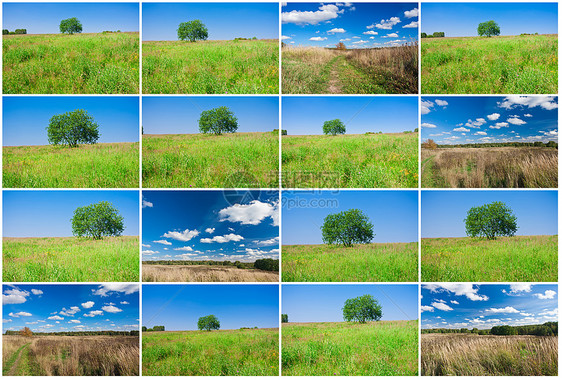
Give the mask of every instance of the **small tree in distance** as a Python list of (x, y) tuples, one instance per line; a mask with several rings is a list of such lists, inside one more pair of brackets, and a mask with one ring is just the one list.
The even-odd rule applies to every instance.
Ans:
[(60, 32), (62, 33), (66, 33), (71, 35), (75, 33), (81, 33), (82, 31), (82, 25), (78, 19), (74, 17), (67, 19), (61, 21), (59, 27)]
[(48, 142), (54, 145), (67, 145), (70, 147), (76, 147), (80, 144), (95, 144), (99, 138), (98, 125), (87, 111), (79, 109), (73, 111), (62, 114), (52, 116), (47, 127)]
[(334, 136), (338, 134), (344, 134), (346, 133), (346, 129), (344, 123), (339, 119), (335, 119), (328, 121), (324, 122), (323, 129), (323, 133), (327, 135), (331, 135)]
[(466, 219), (464, 220), (467, 235), (471, 237), (485, 237), (489, 240), (493, 240), (498, 236), (513, 236), (517, 230), (516, 218), (511, 209), (507, 207), (504, 203), (499, 201), (477, 207), (473, 207), (468, 211)]
[(33, 334), (32, 330), (28, 327), (24, 327), (21, 331), (20, 329), (20, 335), (24, 336), (25, 337), (29, 337), (33, 336)]
[(200, 116), (199, 123), (199, 129), (201, 133), (213, 133), (217, 135), (224, 133), (234, 133), (238, 128), (238, 124), (237, 119), (228, 107), (222, 106), (214, 109), (203, 111)]
[(198, 40), (206, 40), (208, 37), (208, 31), (204, 24), (200, 20), (196, 19), (191, 21), (185, 22), (180, 23), (177, 30), (178, 39), (183, 41), (188, 39), (190, 42), (194, 42)]
[(281, 322), (284, 323), (288, 323), (289, 321), (288, 314), (281, 314)]
[(220, 323), (217, 317), (213, 315), (206, 315), (208, 316), (200, 317), (197, 324), (199, 330), (207, 330), (205, 331), (218, 330), (220, 327)]
[(342, 244), (346, 247), (350, 247), (354, 244), (359, 243), (367, 244), (374, 238), (373, 226), (368, 217), (361, 210), (355, 209), (351, 209), (343, 212), (327, 215), (322, 226), (322, 238), (325, 243), (330, 244)]
[(114, 208), (110, 202), (103, 201), (83, 207), (78, 207), (75, 211), (72, 220), (71, 218), (73, 235), (80, 237), (91, 237), (95, 240), (99, 240), (106, 236), (120, 236), (124, 229), (123, 218), (115, 207)]
[(338, 42), (340, 43), (336, 44), (336, 50), (346, 50), (346, 47), (344, 43), (342, 42)]
[(496, 36), (500, 34), (500, 30), (499, 26), (495, 21), (491, 20), (488, 21), (484, 22), (483, 22), (478, 25), (477, 31), (479, 36), (488, 36), (486, 37)]
[(356, 321), (360, 323), (365, 323), (368, 321), (377, 321), (381, 319), (382, 315), (382, 307), (379, 305), (377, 300), (372, 296), (367, 294), (362, 296), (346, 300), (343, 309), (344, 320), (349, 322), (352, 321)]

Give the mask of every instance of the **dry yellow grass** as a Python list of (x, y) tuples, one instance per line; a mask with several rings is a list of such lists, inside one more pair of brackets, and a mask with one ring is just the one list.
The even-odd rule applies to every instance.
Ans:
[(241, 269), (234, 267), (199, 265), (151, 265), (143, 264), (142, 269), (142, 278), (144, 282), (279, 282), (279, 274), (275, 272), (264, 271), (256, 269)]

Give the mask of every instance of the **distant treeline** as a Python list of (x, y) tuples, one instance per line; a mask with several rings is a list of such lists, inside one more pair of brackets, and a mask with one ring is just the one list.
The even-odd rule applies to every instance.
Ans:
[(146, 326), (142, 326), (142, 331), (144, 332), (161, 331), (165, 331), (165, 326), (155, 326), (152, 328), (147, 328)]
[[(494, 147), (541, 147), (558, 148), (558, 143), (553, 141), (549, 141), (548, 143), (538, 142), (531, 142), (527, 143), (523, 142), (496, 143), (485, 143), (475, 144), (477, 143), (469, 144), (439, 144), (435, 147), (442, 148), (471, 148)], [(427, 143), (422, 143), (422, 148), (431, 148), (425, 145)]]
[(443, 32), (435, 32), (432, 34), (427, 34), (422, 32), (421, 34), (421, 38), (436, 38), (445, 37), (445, 33)]
[(490, 329), (480, 329), (476, 328), (470, 329), (466, 328), (456, 329), (437, 328), (433, 329), (422, 329), (421, 334), (436, 333), (444, 334), (453, 333), (469, 333), (481, 335), (524, 335), (547, 336), (558, 336), (558, 322), (546, 322), (546, 323), (539, 325), (509, 326), (510, 325), (495, 326)]
[[(109, 330), (107, 331), (79, 331), (57, 332), (33, 332), (33, 336), (94, 336), (98, 335), (119, 336), (139, 336), (139, 330), (123, 331), (117, 331)], [(7, 330), (3, 335), (21, 335), (20, 331)]]
[(254, 263), (248, 262), (232, 261), (221, 261), (205, 260), (201, 261), (181, 260), (165, 260), (143, 261), (143, 264), (152, 265), (198, 265), (221, 266), (233, 266), (242, 269), (257, 269), (269, 271), (279, 271), (279, 260), (267, 258), (265, 259), (257, 259)]
[(25, 29), (16, 29), (15, 31), (11, 32), (7, 29), (3, 29), (2, 32), (3, 35), (7, 35), (22, 34), (27, 34), (27, 30)]

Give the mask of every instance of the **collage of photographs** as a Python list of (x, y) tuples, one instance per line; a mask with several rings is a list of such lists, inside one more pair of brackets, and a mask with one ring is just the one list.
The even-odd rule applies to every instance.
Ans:
[(399, 1), (322, 2), (104, 1), (2, 1), (1, 191), (2, 255), (2, 376), (558, 376), (558, 2), (427, 2)]

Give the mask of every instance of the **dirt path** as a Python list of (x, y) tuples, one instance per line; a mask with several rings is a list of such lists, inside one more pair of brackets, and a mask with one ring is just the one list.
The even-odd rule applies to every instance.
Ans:
[[(19, 348), (8, 361), (8, 363), (13, 360), (12, 364), (10, 365), (8, 364), (6, 368), (4, 368), (3, 372), (3, 376), (11, 376), (20, 375), (18, 372), (19, 367), (22, 360), (23, 355), (27, 353), (27, 348), (30, 344), (31, 343), (27, 343)], [(12, 359), (16, 356), (15, 360)]]
[(342, 94), (342, 85), (341, 81), (339, 77), (341, 70), (342, 56), (337, 56), (330, 61), (329, 63), (330, 67), (331, 65), (329, 77), (330, 76), (327, 89), (327, 93), (334, 94)]

